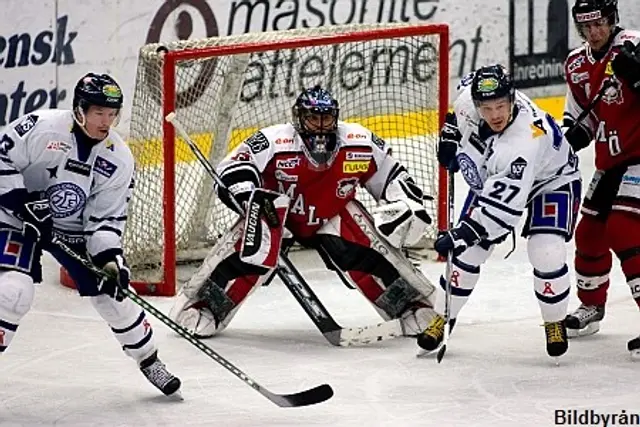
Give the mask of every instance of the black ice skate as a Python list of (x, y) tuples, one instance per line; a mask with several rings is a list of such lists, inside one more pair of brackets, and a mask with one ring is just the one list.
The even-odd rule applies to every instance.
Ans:
[(599, 331), (599, 325), (605, 314), (605, 306), (592, 306), (580, 305), (574, 312), (566, 316), (565, 320), (565, 324), (567, 328), (567, 333), (569, 338), (584, 336), (593, 334)]
[(427, 351), (432, 351), (438, 348), (442, 342), (444, 337), (445, 320), (440, 314), (436, 314), (431, 321), (425, 330), (417, 336), (417, 340), (418, 346)]
[(140, 363), (140, 369), (147, 379), (156, 387), (166, 395), (181, 398), (180, 390), (181, 383), (180, 379), (171, 374), (157, 356), (157, 351)]
[(564, 320), (557, 322), (547, 322), (544, 324), (546, 336), (546, 349), (549, 356), (556, 357), (563, 355), (568, 350), (568, 342), (567, 331)]
[(628, 341), (627, 348), (630, 353), (632, 358), (635, 360), (640, 360), (640, 336)]

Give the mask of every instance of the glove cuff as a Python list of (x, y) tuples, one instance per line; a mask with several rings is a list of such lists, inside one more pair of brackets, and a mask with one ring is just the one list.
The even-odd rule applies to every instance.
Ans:
[(122, 256), (123, 252), (121, 248), (111, 248), (90, 257), (92, 261), (98, 268), (103, 268), (109, 262), (115, 262), (118, 255)]
[(465, 237), (464, 239), (468, 245), (473, 246), (488, 238), (488, 234), (485, 228), (478, 222), (471, 218), (467, 217), (460, 222), (460, 228), (465, 230)]

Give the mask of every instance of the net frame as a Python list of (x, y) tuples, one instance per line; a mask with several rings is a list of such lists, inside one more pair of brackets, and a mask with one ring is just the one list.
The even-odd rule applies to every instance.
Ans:
[[(197, 47), (197, 41), (188, 41), (186, 46), (178, 50), (166, 50), (162, 56), (162, 91), (161, 108), (163, 117), (176, 110), (178, 92), (177, 69), (182, 61), (210, 59), (230, 55), (239, 55), (270, 51), (312, 47), (353, 42), (363, 42), (376, 40), (434, 35), (438, 35), (438, 53), (437, 57), (438, 75), (438, 124), (441, 129), (448, 109), (449, 83), (448, 60), (449, 38), (449, 27), (445, 24), (427, 24), (413, 25), (404, 24), (373, 27), (368, 25), (357, 31), (335, 34), (304, 36), (271, 40), (268, 33), (261, 33), (258, 41), (250, 41), (233, 44)], [(172, 296), (176, 294), (178, 283), (178, 253), (176, 234), (177, 211), (176, 202), (176, 147), (178, 139), (174, 127), (169, 123), (163, 120), (162, 127), (163, 170), (162, 210), (163, 236), (164, 247), (162, 253), (159, 279), (150, 281), (133, 281), (132, 285), (140, 295)], [(438, 197), (436, 203), (436, 226), (438, 230), (445, 230), (448, 224), (447, 193), (447, 171), (438, 166)]]

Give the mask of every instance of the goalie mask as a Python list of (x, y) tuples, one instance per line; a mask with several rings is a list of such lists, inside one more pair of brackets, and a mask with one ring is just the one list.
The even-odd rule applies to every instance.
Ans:
[(328, 91), (317, 85), (312, 88), (304, 90), (298, 97), (292, 109), (293, 125), (303, 141), (304, 152), (311, 164), (318, 169), (325, 169), (331, 166), (337, 152), (337, 132), (339, 111), (338, 103)]

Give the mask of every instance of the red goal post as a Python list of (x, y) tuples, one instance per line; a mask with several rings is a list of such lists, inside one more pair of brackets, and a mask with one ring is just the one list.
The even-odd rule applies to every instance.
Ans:
[[(127, 227), (123, 240), (127, 259), (133, 270), (134, 286), (139, 293), (166, 296), (175, 295), (179, 281), (184, 281), (220, 237), (235, 221), (236, 216), (216, 198), (211, 181), (170, 124), (162, 119), (174, 110), (191, 137), (215, 165), (231, 148), (262, 127), (290, 120), (290, 107), (301, 89), (319, 83), (328, 88), (340, 103), (340, 120), (361, 123), (389, 142), (395, 156), (404, 163), (426, 193), (434, 196), (435, 200), (429, 209), (436, 222), (424, 238), (429, 241), (448, 224), (446, 172), (438, 166), (436, 158), (437, 135), (448, 109), (449, 81), (448, 65), (449, 31), (446, 24), (358, 24), (241, 35), (147, 45), (140, 52), (130, 128), (129, 143), (137, 162), (136, 185), (130, 204)], [(375, 202), (360, 189), (357, 196), (370, 208)]]

